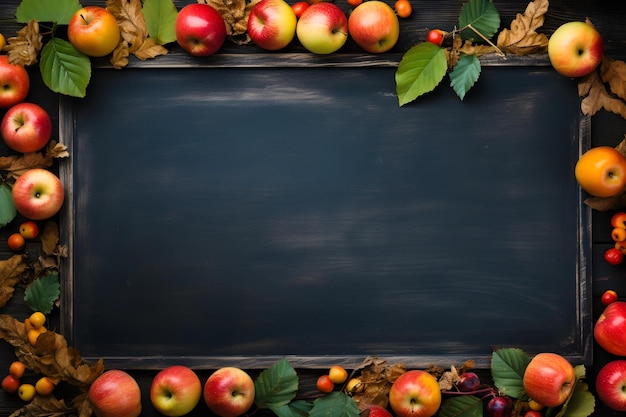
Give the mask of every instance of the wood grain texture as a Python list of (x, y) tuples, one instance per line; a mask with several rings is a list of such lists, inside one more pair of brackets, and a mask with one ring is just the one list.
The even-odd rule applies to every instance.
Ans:
[[(433, 1), (415, 3), (413, 17), (402, 21), (402, 34), (399, 43), (390, 53), (379, 56), (364, 54), (350, 41), (339, 54), (327, 57), (319, 57), (308, 54), (295, 42), (285, 51), (272, 54), (261, 51), (253, 45), (238, 46), (228, 42), (219, 55), (204, 59), (188, 57), (177, 46), (173, 46), (170, 54), (155, 61), (145, 62), (131, 60), (130, 68), (147, 68), (155, 66), (226, 67), (266, 67), (274, 65), (288, 67), (330, 66), (361, 67), (391, 67), (396, 66), (403, 52), (417, 42), (422, 41), (430, 28), (450, 29), (455, 27), (462, 1)], [(585, 0), (575, 1), (560, 0), (552, 2), (542, 31), (548, 35), (564, 22), (589, 18), (604, 36), (607, 54), (618, 59), (626, 58), (626, 28), (622, 21), (626, 14), (626, 3), (603, 0)], [(593, 302), (592, 318), (597, 317), (602, 309), (598, 299), (605, 289), (614, 288), (621, 294), (626, 292), (623, 276), (626, 272), (623, 267), (612, 267), (602, 262), (602, 254), (610, 244), (610, 237), (607, 232), (609, 213), (593, 213), (593, 245), (592, 252)], [(622, 139), (626, 130), (626, 124), (621, 118), (608, 114), (600, 113), (591, 122), (592, 146), (603, 144), (615, 145)], [(0, 0), (0, 31), (8, 37), (21, 26), (5, 22), (13, 17), (18, 0)], [(507, 26), (517, 13), (522, 12), (528, 2), (511, 0), (494, 2), (501, 14), (503, 26)], [(51, 109), (55, 109), (57, 97), (49, 93), (40, 81), (36, 81), (28, 100), (43, 102)], [(151, 408), (147, 394), (150, 380), (155, 370), (134, 371), (143, 388), (144, 416), (157, 416)], [(23, 404), (19, 400), (0, 391), (0, 416), (7, 416)], [(28, 310), (21, 301), (22, 294), (19, 290), (17, 295), (1, 312), (21, 316), (28, 314)], [(612, 358), (596, 347), (593, 367), (588, 372), (589, 381), (593, 380), (595, 374), (601, 365)], [(13, 357), (11, 347), (0, 345), (0, 367), (9, 364)], [(302, 362), (304, 385), (309, 384), (319, 372)], [(541, 63), (548, 65), (544, 57), (514, 58), (514, 62), (520, 65)], [(137, 363), (137, 368), (157, 368), (164, 363), (157, 358), (146, 358), (144, 363)], [(70, 127), (52, 111), (55, 124), (59, 129), (61, 137)], [(608, 416), (617, 415), (599, 404), (596, 416)], [(202, 403), (191, 415), (196, 416), (209, 414), (206, 408)], [(0, 244), (0, 256), (5, 259), (12, 254), (4, 244)], [(338, 356), (337, 361), (348, 366), (357, 359)], [(498, 65), (500, 59), (489, 57), (484, 60), (491, 65)], [(188, 364), (202, 368), (202, 361), (191, 360)], [(6, 238), (10, 228), (0, 229), (0, 237)], [(209, 368), (199, 371), (203, 379), (210, 373)], [(107, 61), (95, 61), (96, 66), (107, 67)], [(53, 316), (53, 326), (59, 326), (58, 315)], [(33, 80), (37, 80), (37, 69), (31, 70)], [(175, 1), (179, 8), (189, 1)], [(347, 9), (345, 2), (338, 0), (337, 4)], [(224, 358), (224, 364), (232, 363), (232, 358)], [(89, 1), (82, 4), (103, 4), (96, 1)], [(460, 354), (458, 361), (467, 359)]]

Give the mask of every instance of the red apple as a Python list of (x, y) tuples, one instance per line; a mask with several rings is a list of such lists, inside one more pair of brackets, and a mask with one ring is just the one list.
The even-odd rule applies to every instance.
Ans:
[(121, 370), (108, 370), (98, 377), (91, 385), (88, 392), (88, 398), (91, 404), (96, 417), (138, 417), (142, 410), (140, 387), (132, 376)]
[(349, 29), (350, 35), (355, 42), (364, 50), (371, 53), (382, 53), (390, 50), (398, 42), (400, 30), (398, 18), (393, 9), (387, 3), (377, 0), (370, 0), (362, 3), (355, 8), (350, 15), (349, 20)]
[(224, 367), (215, 371), (206, 381), (203, 394), (205, 402), (211, 411), (215, 414), (221, 417), (237, 417), (247, 412), (254, 402), (255, 392), (254, 382), (246, 372), (236, 367)]
[(0, 55), (0, 108), (8, 108), (24, 100), (29, 92), (30, 84), (30, 79), (28, 73), (24, 67), (20, 65), (9, 64), (8, 55)]
[(162, 370), (155, 376), (152, 382), (150, 392), (150, 400), (156, 410), (165, 415), (171, 417), (175, 417), (182, 416), (192, 411), (198, 403), (202, 395), (202, 387), (201, 382), (196, 373), (191, 369), (185, 366), (179, 365), (173, 365)]
[(307, 51), (317, 54), (329, 54), (338, 50), (346, 43), (348, 36), (348, 19), (345, 14), (338, 6), (333, 3), (328, 2), (314, 3), (304, 11), (297, 22), (296, 29), (297, 38)]
[(621, 356), (626, 356), (626, 301), (616, 301), (609, 304), (598, 318), (594, 327), (594, 337), (599, 346), (606, 351), (614, 355)]
[(117, 47), (121, 39), (120, 30), (114, 15), (105, 8), (97, 6), (85, 6), (75, 12), (69, 21), (67, 31), (68, 39), (73, 46), (79, 51), (86, 55), (94, 57), (101, 57), (109, 54)]
[(8, 109), (3, 118), (0, 124), (0, 132), (4, 140), (9, 147), (16, 151), (25, 153), (38, 151), (44, 147), (48, 142), (52, 133), (52, 121), (47, 111), (40, 106), (33, 103), (23, 102), (15, 105)]
[(551, 63), (555, 70), (561, 74), (568, 77), (580, 77), (591, 73), (601, 62), (604, 52), (604, 47), (603, 40), (599, 32), (590, 24), (586, 22), (576, 21), (572, 21), (564, 24), (557, 28), (549, 38), (548, 47), (548, 55)]
[(393, 384), (389, 393), (389, 402), (392, 409), (398, 417), (429, 417), (434, 415), (438, 410), (441, 404), (441, 391), (438, 382), (432, 374), (422, 370), (411, 370), (401, 375)]
[(523, 382), (524, 390), (532, 400), (546, 407), (553, 407), (561, 405), (566, 401), (572, 391), (576, 378), (575, 369), (568, 360), (556, 353), (544, 352), (534, 356), (526, 367), (523, 377)]
[(296, 15), (292, 7), (283, 0), (262, 0), (255, 4), (251, 10), (247, 25), (248, 34), (254, 43), (261, 48), (267, 50), (278, 50), (287, 46), (293, 39), (295, 34), (297, 19)]
[(605, 364), (600, 370), (597, 375), (595, 388), (598, 396), (601, 401), (610, 408), (616, 411), (626, 411), (626, 360), (615, 360)]
[(58, 212), (62, 206), (64, 201), (64, 188), (59, 178), (49, 170), (41, 168), (34, 168), (28, 170), (16, 179), (12, 189), (12, 197), (16, 210), (25, 217), (32, 220), (42, 220), (50, 218)]
[(194, 56), (208, 56), (216, 53), (223, 45), (227, 36), (226, 24), (220, 13), (210, 5), (202, 3), (196, 3), (184, 6), (178, 13), (175, 23), (175, 30), (177, 42), (185, 51)]
[(369, 415), (365, 417), (393, 417), (392, 415), (387, 409), (377, 405), (369, 405), (366, 410), (369, 410)]

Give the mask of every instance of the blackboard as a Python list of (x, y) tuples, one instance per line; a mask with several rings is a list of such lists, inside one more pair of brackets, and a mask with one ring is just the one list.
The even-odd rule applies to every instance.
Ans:
[(370, 354), (418, 367), (436, 363), (446, 366), (470, 359), (487, 368), (493, 348), (516, 346), (529, 352), (556, 351), (575, 361), (588, 363), (591, 355), (588, 252), (590, 219), (573, 176), (575, 161), (588, 144), (589, 120), (581, 115), (575, 83), (545, 66), (485, 65), (477, 84), (461, 102), (445, 81), (434, 92), (403, 108), (398, 107), (392, 67), (130, 68), (121, 71), (95, 68), (87, 98), (63, 102), (61, 115), (73, 158), (62, 173), (70, 189), (65, 229), (70, 246), (64, 296), (64, 333), (85, 358), (106, 358), (110, 367), (151, 368), (182, 361), (196, 367), (212, 368), (233, 362), (247, 368), (264, 367), (280, 357), (288, 357), (300, 367), (322, 367), (333, 363), (356, 364)]

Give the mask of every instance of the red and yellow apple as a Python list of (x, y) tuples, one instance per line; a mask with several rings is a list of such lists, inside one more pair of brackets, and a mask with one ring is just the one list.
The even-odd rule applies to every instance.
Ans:
[(596, 321), (594, 328), (594, 338), (600, 347), (609, 353), (619, 356), (626, 356), (626, 301), (616, 301), (609, 304), (600, 315)]
[(52, 122), (50, 117), (46, 110), (37, 104), (26, 102), (21, 102), (9, 108), (6, 112), (0, 124), (0, 132), (7, 146), (16, 151), (24, 153), (34, 152), (43, 148), (48, 142), (52, 133)]
[(8, 108), (23, 101), (28, 94), (30, 86), (30, 79), (27, 71), (23, 66), (9, 63), (8, 56), (6, 55), (0, 55), (0, 108)]
[(381, 53), (386, 52), (395, 46), (399, 38), (400, 28), (398, 18), (392, 7), (383, 1), (375, 0), (370, 0), (362, 3), (355, 8), (350, 15), (349, 20), (349, 32), (351, 37), (359, 47), (368, 52), (373, 53)]
[(306, 9), (298, 20), (296, 28), (296, 34), (298, 39), (304, 48), (313, 53), (318, 54), (329, 54), (338, 50), (346, 43), (348, 36), (348, 19), (342, 9), (333, 3), (328, 2), (314, 3)]
[(393, 417), (391, 413), (385, 408), (381, 406), (377, 405), (369, 405), (367, 408), (368, 412), (369, 410), (369, 415), (366, 417)]
[(442, 397), (439, 385), (435, 377), (431, 374), (423, 370), (411, 370), (406, 372), (396, 379), (391, 388), (389, 394), (389, 403), (395, 414), (399, 417), (429, 417), (434, 415), (438, 410), (441, 404)]
[(64, 201), (64, 188), (59, 178), (49, 170), (41, 168), (33, 168), (28, 170), (17, 178), (12, 188), (12, 197), (16, 210), (26, 218), (34, 220), (42, 220), (50, 218), (58, 212), (62, 206)]
[(4, 377), (1, 383), (1, 385), (2, 389), (11, 394), (16, 393), (20, 385), (20, 379), (15, 377), (14, 376), (9, 374)]
[(525, 392), (532, 400), (546, 407), (553, 407), (561, 405), (565, 402), (571, 393), (576, 379), (575, 369), (569, 361), (559, 354), (548, 352), (543, 352), (534, 356), (526, 367), (523, 377), (523, 384)]
[(152, 381), (150, 391), (150, 400), (155, 409), (164, 415), (171, 417), (177, 417), (182, 416), (192, 411), (199, 402), (202, 396), (202, 387), (200, 379), (194, 371), (187, 366), (177, 365), (172, 365), (158, 372)]
[(626, 159), (619, 151), (612, 147), (608, 146), (598, 146), (590, 149), (581, 155), (575, 166), (575, 178), (582, 189), (593, 196), (602, 197), (609, 197), (614, 196), (624, 191), (626, 187)]
[(626, 411), (626, 360), (614, 360), (603, 365), (596, 377), (596, 382), (595, 386), (596, 392), (600, 400), (606, 405), (613, 410), (622, 412)]
[(217, 370), (209, 376), (205, 384), (203, 394), (205, 403), (212, 412), (220, 417), (237, 417), (247, 412), (253, 404), (255, 396), (255, 388), (253, 380), (248, 373), (237, 367), (224, 367)]
[(202, 3), (193, 3), (185, 6), (179, 11), (175, 23), (175, 33), (178, 44), (188, 53), (193, 56), (207, 56), (215, 54), (223, 45), (227, 36), (226, 24), (221, 14), (210, 5)]
[(295, 35), (297, 20), (296, 14), (293, 8), (283, 0), (261, 0), (252, 7), (247, 24), (247, 30), (250, 37), (255, 44), (259, 47), (266, 50), (278, 50), (284, 48), (291, 43)]
[(93, 411), (96, 417), (138, 417), (142, 411), (140, 387), (134, 378), (129, 374), (121, 370), (113, 369), (105, 372), (97, 378), (91, 385), (88, 391), (88, 398), (92, 406)]
[(32, 239), (36, 238), (39, 234), (39, 228), (36, 222), (31, 220), (27, 220), (29, 221), (22, 222), (19, 227), (19, 233), (26, 239)]
[(601, 63), (604, 52), (604, 46), (602, 37), (595, 27), (587, 22), (577, 21), (572, 21), (561, 25), (556, 29), (550, 37), (548, 43), (548, 55), (551, 63), (555, 70), (561, 74), (568, 77), (580, 77), (590, 73)]
[(120, 30), (114, 15), (105, 8), (98, 6), (85, 6), (74, 13), (69, 21), (67, 31), (68, 41), (79, 51), (86, 55), (94, 57), (101, 57), (110, 54), (118, 45), (121, 39)]

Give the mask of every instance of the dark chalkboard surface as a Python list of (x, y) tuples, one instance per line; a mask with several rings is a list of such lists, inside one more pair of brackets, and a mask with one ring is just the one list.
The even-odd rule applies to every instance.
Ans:
[(445, 81), (436, 91), (403, 108), (398, 107), (392, 68), (161, 68), (94, 71), (87, 98), (69, 103), (64, 112), (73, 158), (64, 180), (73, 182), (67, 226), (71, 246), (64, 323), (69, 340), (85, 357), (106, 358), (110, 366), (151, 369), (173, 361), (209, 368), (236, 361), (243, 367), (261, 367), (287, 355), (300, 367), (358, 363), (367, 355), (393, 358), (415, 366), (437, 362), (445, 366), (470, 358), (487, 367), (493, 348), (515, 346), (531, 352), (554, 351), (587, 363), (591, 356), (588, 253), (590, 220), (572, 173), (579, 154), (588, 144), (588, 120), (581, 117), (575, 83), (545, 66), (484, 66), (479, 82), (461, 102)]

